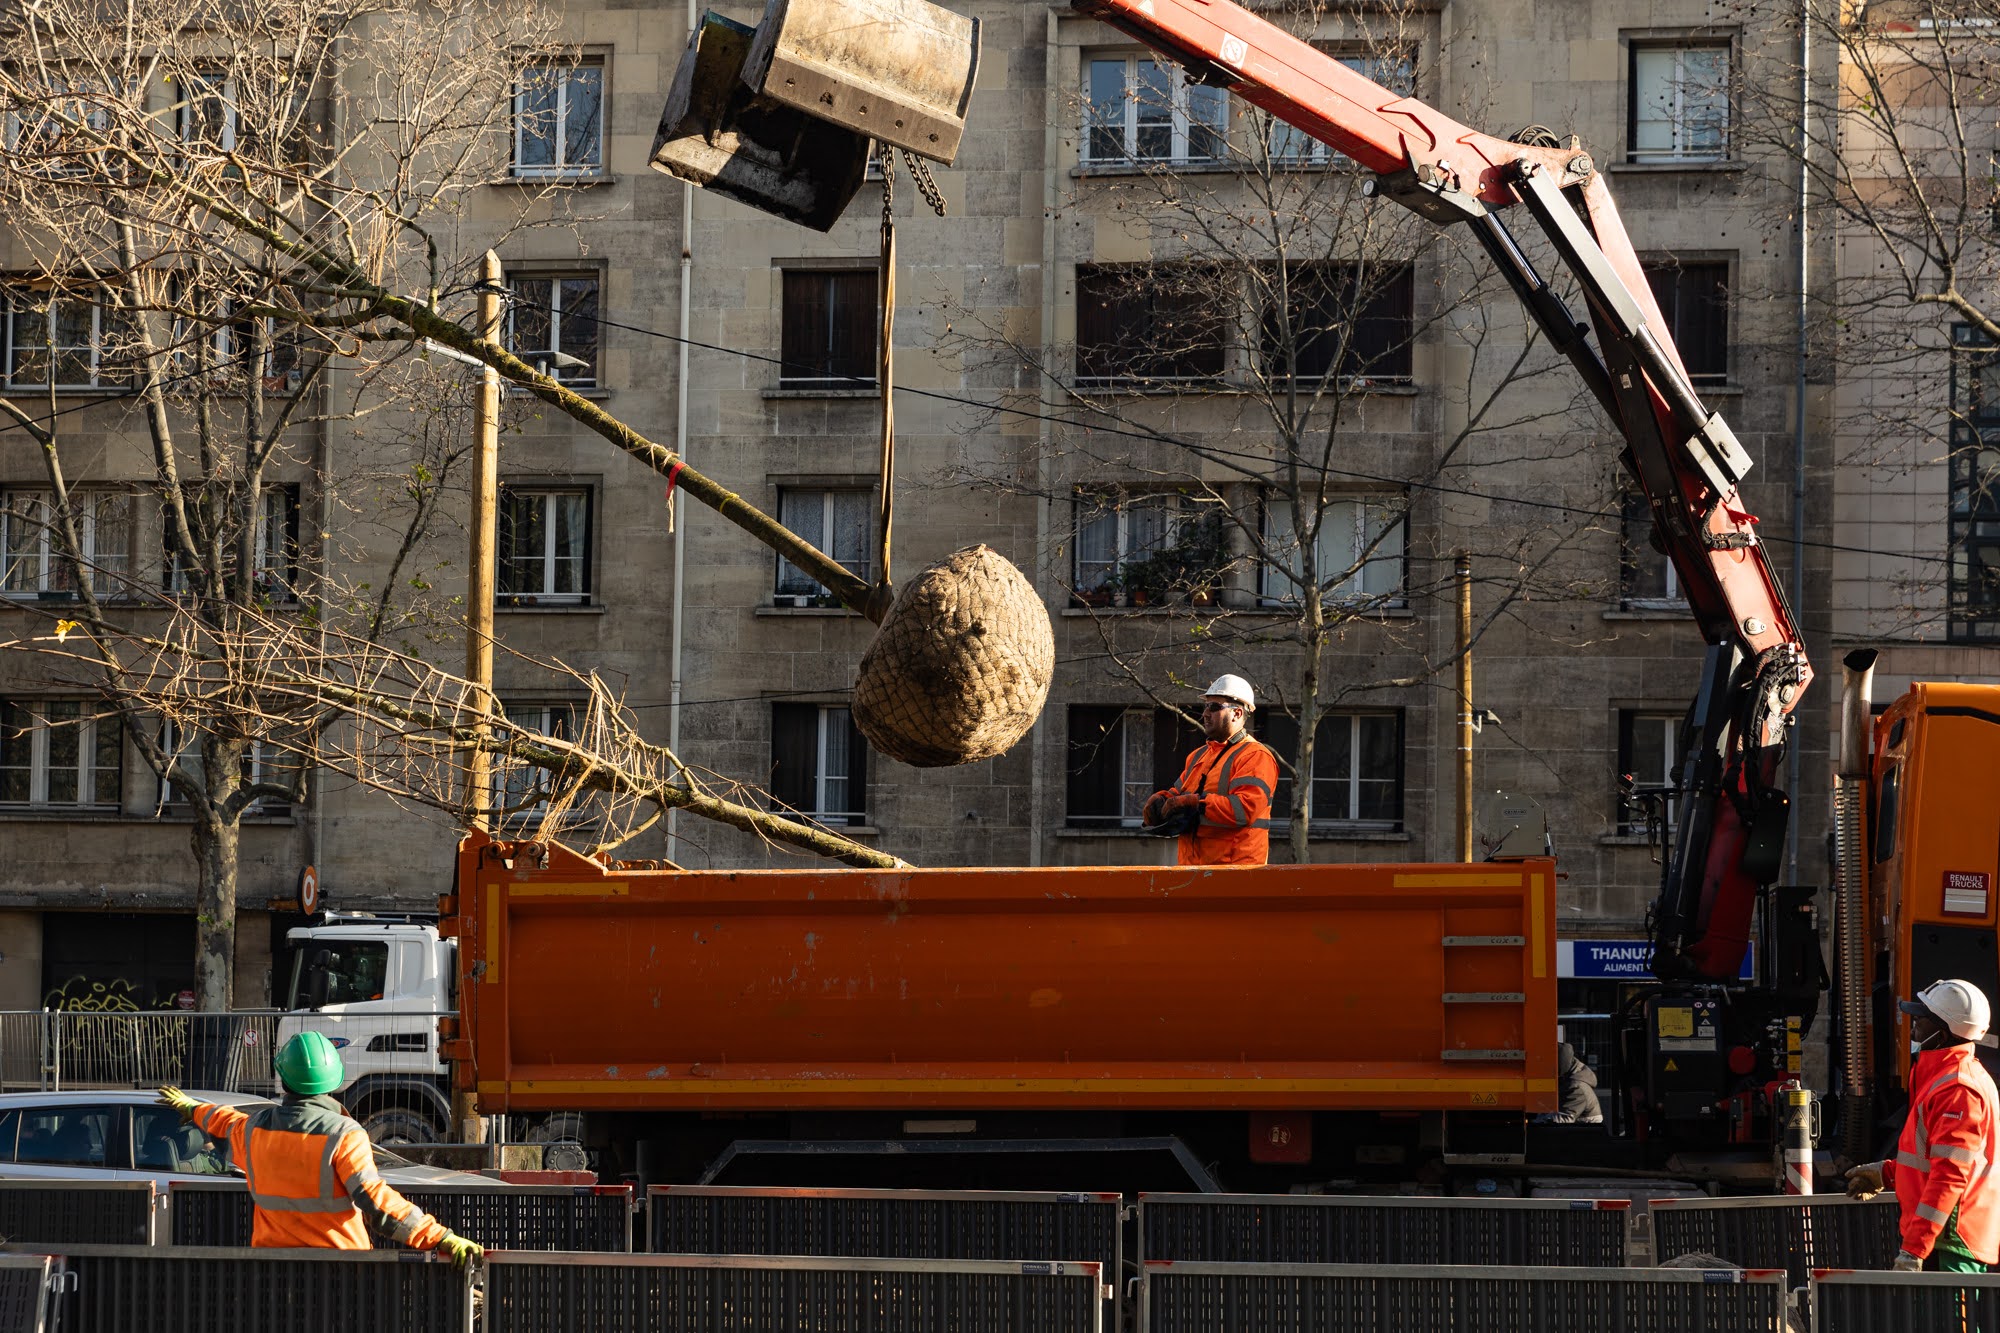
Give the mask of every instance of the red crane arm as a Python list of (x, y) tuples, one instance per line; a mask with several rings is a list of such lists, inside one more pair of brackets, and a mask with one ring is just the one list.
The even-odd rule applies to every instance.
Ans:
[[(1718, 978), (1736, 976), (1760, 887), (1774, 881), (1789, 801), (1774, 785), (1792, 715), (1812, 674), (1794, 618), (1737, 486), (1752, 463), (1728, 427), (1695, 393), (1600, 171), (1582, 149), (1516, 142), (1475, 131), (1416, 99), (1395, 93), (1229, 0), (1074, 0), (1075, 6), (1183, 65), (1198, 82), (1215, 85), (1326, 143), (1377, 174), (1376, 189), (1439, 223), (1469, 223), (1552, 343), (1572, 360), (1626, 439), (1625, 461), (1646, 494), (1661, 546), (1672, 561), (1711, 652), (1683, 740), (1686, 763), (1676, 791), (1675, 846), (1655, 910), (1656, 972)], [(1518, 206), (1532, 213), (1582, 292), (1597, 346), (1507, 232), (1497, 212)]]

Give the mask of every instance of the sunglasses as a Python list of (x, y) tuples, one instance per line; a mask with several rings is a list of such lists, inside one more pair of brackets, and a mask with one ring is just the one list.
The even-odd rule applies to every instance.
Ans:
[(1203, 713), (1219, 712), (1234, 708), (1241, 707), (1237, 704), (1210, 702), (1205, 704), (1202, 710)]

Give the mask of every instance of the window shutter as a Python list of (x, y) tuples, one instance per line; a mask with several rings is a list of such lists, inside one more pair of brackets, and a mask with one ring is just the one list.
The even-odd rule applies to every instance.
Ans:
[(772, 757), (769, 789), (775, 803), (795, 810), (810, 811), (814, 808), (816, 779), (817, 735), (819, 707), (815, 704), (777, 703), (772, 706)]
[(1253, 733), (1278, 759), (1278, 779), (1272, 795), (1272, 819), (1288, 820), (1291, 814), (1293, 772), (1291, 766), (1295, 760), (1299, 734), (1296, 718), (1289, 714), (1275, 711), (1268, 713), (1261, 710), (1253, 714)]
[(853, 719), (852, 709), (845, 711), (847, 734), (848, 775), (848, 811), (865, 819), (868, 808), (867, 784), (868, 780), (868, 744)]
[(787, 271), (784, 275), (781, 320), (781, 380), (806, 380), (824, 377), (827, 373), (827, 295), (823, 274)]
[(1122, 735), (1120, 725), (1124, 710), (1115, 706), (1072, 706), (1068, 712), (1068, 736), (1066, 814), (1071, 823), (1095, 825), (1116, 825), (1122, 813)]
[(1155, 711), (1154, 718), (1154, 790), (1169, 789), (1179, 776), (1187, 754), (1204, 743), (1205, 738), (1199, 728), (1190, 724), (1176, 711), (1162, 708)]
[(830, 374), (871, 382), (877, 378), (879, 331), (878, 302), (880, 278), (874, 270), (860, 270), (831, 275), (829, 284), (833, 292), (834, 328), (837, 341), (830, 350)]

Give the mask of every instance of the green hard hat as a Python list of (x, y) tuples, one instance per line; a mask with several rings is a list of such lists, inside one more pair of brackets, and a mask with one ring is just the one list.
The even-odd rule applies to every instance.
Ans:
[(317, 1031), (306, 1031), (293, 1036), (281, 1049), (276, 1059), (277, 1074), (286, 1089), (301, 1095), (316, 1095), (337, 1089), (344, 1080), (343, 1066), (336, 1049), (327, 1037)]

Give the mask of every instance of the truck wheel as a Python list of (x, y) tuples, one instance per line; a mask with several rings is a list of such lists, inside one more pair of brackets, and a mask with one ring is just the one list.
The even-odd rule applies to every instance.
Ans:
[(584, 1131), (584, 1116), (575, 1112), (555, 1112), (528, 1131), (527, 1142), (544, 1144), (543, 1164), (546, 1170), (588, 1170), (588, 1158), (581, 1142)]
[(362, 1120), (362, 1125), (374, 1143), (386, 1146), (402, 1144), (428, 1144), (440, 1141), (438, 1129), (429, 1118), (419, 1111), (403, 1106), (390, 1105), (376, 1109)]

